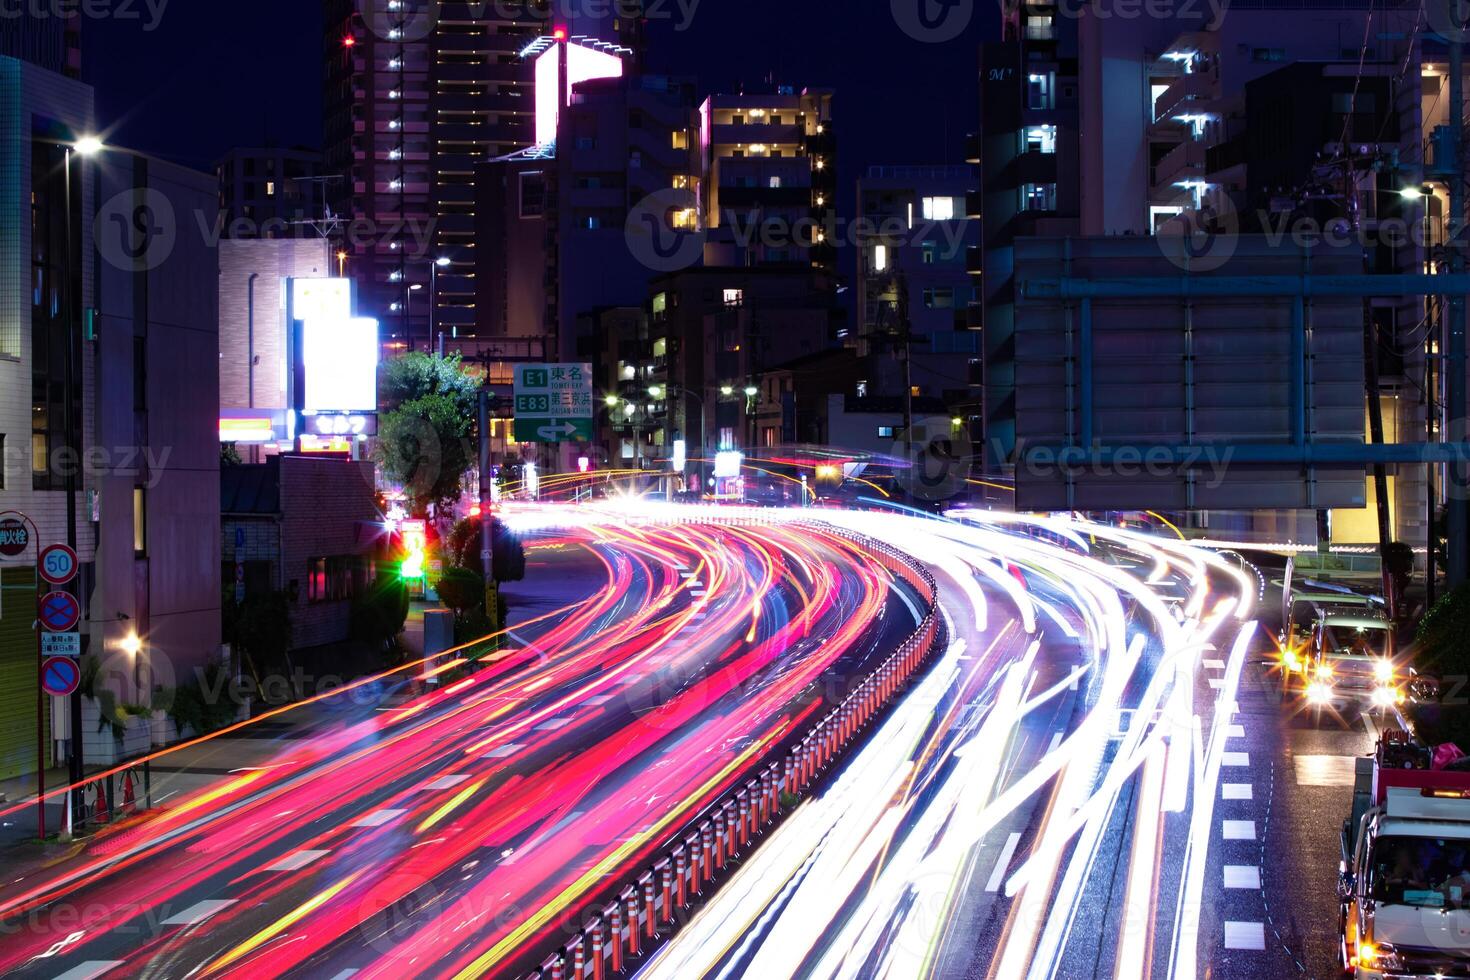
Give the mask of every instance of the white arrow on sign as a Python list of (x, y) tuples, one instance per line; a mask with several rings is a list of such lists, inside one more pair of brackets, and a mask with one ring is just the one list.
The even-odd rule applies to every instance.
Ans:
[(573, 423), (569, 422), (565, 422), (558, 426), (543, 426), (538, 428), (537, 432), (539, 436), (545, 439), (550, 439), (560, 435), (569, 435), (577, 432), (577, 426)]

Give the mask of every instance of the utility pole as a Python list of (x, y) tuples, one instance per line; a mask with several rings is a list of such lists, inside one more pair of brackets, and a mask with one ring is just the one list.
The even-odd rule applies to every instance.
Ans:
[(493, 551), (493, 524), (490, 462), (489, 392), (482, 387), (478, 395), (479, 483), (479, 496), (481, 527), (481, 556), (485, 585), (486, 614), (493, 633), (500, 629), (497, 587), (494, 576)]
[[(1449, 122), (1453, 128), (1452, 143), (1454, 158), (1449, 188), (1450, 211), (1447, 243), (1451, 274), (1464, 273), (1465, 188), (1464, 145), (1463, 40), (1457, 0), (1446, 0), (1451, 31), (1447, 39), (1449, 52)], [(1466, 439), (1466, 327), (1464, 294), (1456, 292), (1449, 295), (1446, 372), (1448, 441), (1462, 445)], [(1470, 515), (1469, 484), (1465, 460), (1454, 460), (1447, 465), (1447, 587), (1452, 589), (1467, 581), (1467, 519)]]

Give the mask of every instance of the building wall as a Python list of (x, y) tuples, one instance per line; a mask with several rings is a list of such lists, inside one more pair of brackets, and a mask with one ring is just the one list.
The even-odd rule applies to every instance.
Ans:
[(306, 648), (343, 641), (350, 635), (351, 601), (312, 603), (308, 598), (308, 564), (312, 559), (371, 554), (374, 540), (366, 536), (364, 526), (380, 520), (374, 496), (374, 472), (372, 464), (303, 457), (281, 457), (281, 581), (288, 594), (294, 590), (297, 597), (291, 609), (293, 648)]
[[(141, 694), (186, 680), (219, 652), (221, 628), (218, 407), (219, 403), (218, 254), (207, 233), (217, 214), (217, 189), (213, 176), (153, 160), (118, 155), (99, 165), (99, 195), (107, 210), (145, 205), (156, 214), (165, 206), (175, 217), (176, 235), (161, 249), (150, 247), (137, 262), (130, 262), (102, 235), (97, 290), (99, 337), (96, 346), (98, 419), (95, 445), (119, 462), (99, 478), (98, 575), (91, 613), (94, 647), (114, 666), (124, 639), (135, 632), (144, 643), (133, 677)], [(142, 508), (142, 528), (133, 519), (139, 503)]]
[[(285, 279), (292, 278), (320, 278), (335, 274), (329, 242), (319, 239), (247, 240), (224, 239), (219, 242), (219, 366), (220, 406), (227, 408), (286, 409), (287, 337), (284, 303)], [(250, 299), (252, 274), (254, 278), (254, 351), (257, 358), (252, 401), (248, 351), (250, 347)]]
[[(0, 511), (22, 511), (37, 525), (42, 544), (66, 541), (66, 497), (62, 491), (34, 491), (31, 460), (32, 378), (31, 226), (32, 138), (37, 129), (50, 130), (59, 124), (76, 136), (94, 131), (93, 91), (81, 83), (13, 58), (0, 56), (0, 435), (3, 441)], [(35, 770), (36, 694), (37, 686), (33, 557), (0, 562), (0, 588), (4, 589), (0, 612), (0, 779)], [(90, 247), (94, 201), (89, 166), (74, 157), (80, 200), (73, 199), (77, 219), (74, 257), (78, 265), (82, 305), (92, 303), (94, 256)], [(94, 398), (85, 353), (78, 371), (83, 387), (81, 431), (85, 445), (90, 438)], [(95, 539), (83, 522), (78, 533), (78, 551), (85, 568), (97, 559)], [(90, 476), (81, 477), (76, 498), (81, 521), (85, 522), (87, 489), (96, 485)]]
[[(864, 248), (858, 260), (858, 349), (865, 355), (870, 394), (901, 395), (904, 378), (901, 355), (888, 335), (897, 330), (898, 281), (901, 276), (908, 292), (908, 315), (913, 338), (913, 384), (922, 396), (941, 397), (958, 407), (979, 403), (979, 277), (968, 273), (968, 248), (979, 243), (979, 221), (965, 218), (967, 193), (975, 189), (976, 177), (970, 167), (873, 167), (858, 186), (858, 227), (876, 230), (884, 239)], [(926, 197), (952, 201), (954, 220), (930, 221), (922, 216)], [(888, 228), (902, 229), (890, 235)]]

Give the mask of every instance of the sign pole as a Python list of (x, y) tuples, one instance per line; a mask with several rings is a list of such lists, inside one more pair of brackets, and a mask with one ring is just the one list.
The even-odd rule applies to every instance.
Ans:
[(479, 484), (479, 497), (481, 524), (481, 555), (485, 584), (486, 614), (493, 633), (500, 629), (497, 587), (494, 576), (493, 551), (493, 523), (490, 463), (489, 406), (489, 393), (482, 388), (478, 396)]

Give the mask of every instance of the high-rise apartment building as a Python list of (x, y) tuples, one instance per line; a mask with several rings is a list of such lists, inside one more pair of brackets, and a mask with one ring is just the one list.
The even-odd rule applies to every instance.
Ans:
[(361, 309), (384, 320), (385, 339), (426, 343), (433, 327), (468, 334), (475, 330), (475, 166), (526, 147), (535, 142), (534, 64), (520, 54), (539, 37), (581, 34), (638, 39), (642, 24), (616, 21), (615, 16), (561, 19), (549, 0), (518, 0), (493, 4), (424, 0), (326, 0), (323, 173), (344, 178), (328, 190), (333, 208), (345, 221), (340, 238), (349, 254), (347, 272), (358, 280)]
[(71, 79), (79, 79), (81, 74), (81, 58), (80, 37), (81, 13), (79, 9), (65, 10), (62, 4), (31, 6), (17, 5), (0, 17), (0, 56), (24, 61)]
[(979, 242), (979, 221), (967, 217), (968, 198), (975, 186), (975, 171), (968, 165), (951, 166), (872, 166), (858, 184), (857, 226), (874, 237), (864, 242), (857, 266), (857, 336), (851, 339), (859, 354), (867, 389), (872, 396), (900, 396), (910, 387), (914, 397), (942, 398), (957, 418), (979, 413), (981, 313), (978, 278), (969, 271), (971, 249)]
[(321, 237), (327, 230), (325, 180), (321, 175), (321, 154), (304, 148), (234, 148), (215, 164), (220, 186), (220, 208), (223, 236), (231, 238), (254, 238)]
[(775, 86), (710, 96), (701, 108), (702, 123), (700, 132), (708, 175), (703, 195), (707, 234), (706, 261), (710, 265), (810, 264), (832, 272), (835, 268), (836, 243), (826, 237), (833, 234), (836, 213), (836, 142), (832, 116), (833, 91)]

